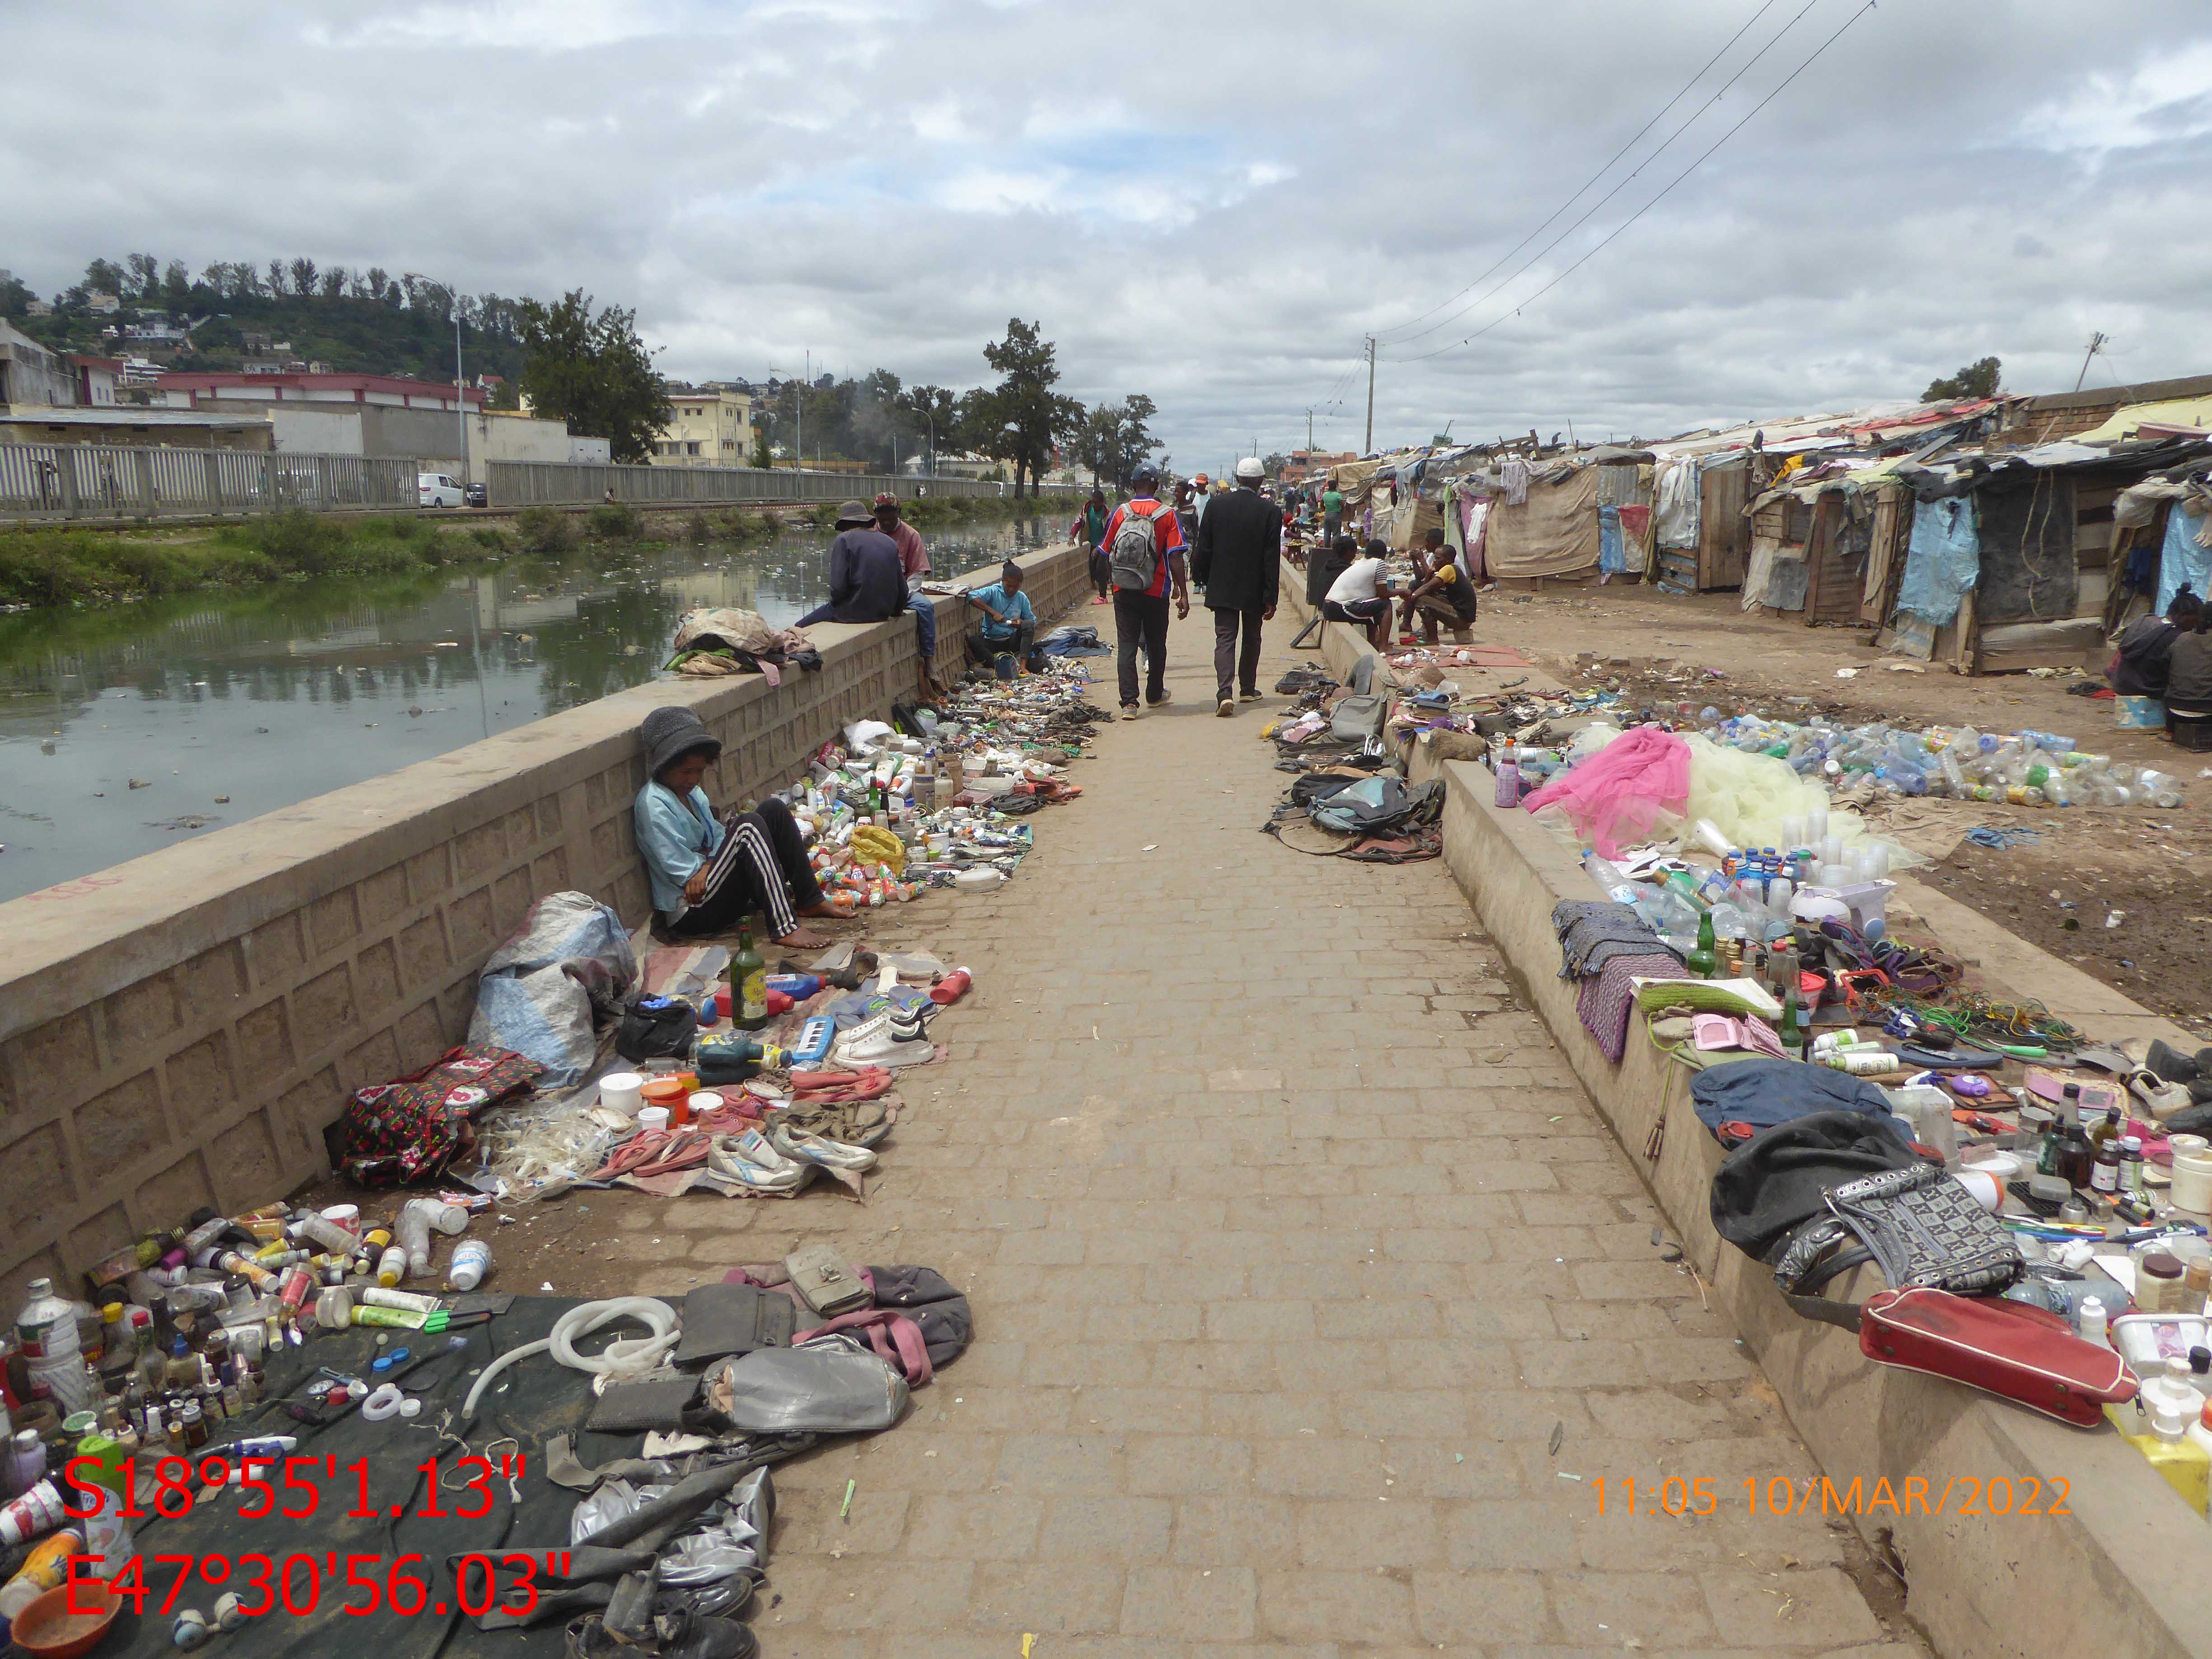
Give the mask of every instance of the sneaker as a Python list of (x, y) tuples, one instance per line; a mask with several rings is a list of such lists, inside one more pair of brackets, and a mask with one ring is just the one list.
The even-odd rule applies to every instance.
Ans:
[(1151, 706), (1157, 707), (1165, 706), (1172, 702), (1172, 692), (1164, 690), (1158, 698), (1150, 700)]
[(726, 1184), (726, 1190), (742, 1189), (769, 1194), (793, 1194), (811, 1182), (817, 1165), (785, 1156), (757, 1127), (733, 1137), (719, 1137), (710, 1144), (707, 1170)]
[(1109, 603), (1105, 596), (1095, 596), (1091, 602), (1094, 605), (1102, 605)]
[(1133, 703), (1122, 704), (1121, 717), (1124, 721), (1133, 721), (1140, 718), (1143, 711), (1139, 705)]
[(898, 1039), (888, 1028), (857, 1042), (839, 1044), (832, 1056), (842, 1064), (855, 1066), (893, 1067), (928, 1062), (935, 1058), (934, 1045), (925, 1038), (908, 1041)]
[(773, 1149), (792, 1162), (835, 1171), (864, 1172), (875, 1168), (878, 1158), (872, 1151), (839, 1141), (775, 1121), (769, 1128), (769, 1138)]
[(1222, 698), (1217, 703), (1217, 717), (1226, 718), (1233, 716), (1236, 712), (1236, 703), (1234, 698)]

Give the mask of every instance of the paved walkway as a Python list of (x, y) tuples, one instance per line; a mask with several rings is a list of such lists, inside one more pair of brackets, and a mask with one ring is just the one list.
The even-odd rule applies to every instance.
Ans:
[[(1884, 1632), (1843, 1566), (1844, 1538), (1819, 1520), (1767, 1514), (1768, 1481), (1810, 1480), (1813, 1464), (1696, 1281), (1654, 1248), (1655, 1210), (1439, 863), (1390, 870), (1301, 858), (1255, 833), (1284, 787), (1255, 711), (1216, 720), (1205, 612), (1170, 632), (1172, 708), (1105, 732), (1080, 804), (1048, 811), (1019, 879), (990, 900), (935, 901), (907, 913), (948, 957), (975, 967), (980, 988), (947, 1027), (951, 1063), (920, 1085), (866, 1209), (816, 1193), (789, 1204), (696, 1198), (622, 1210), (626, 1235), (648, 1217), (664, 1261), (639, 1287), (666, 1291), (822, 1236), (862, 1260), (933, 1263), (971, 1294), (981, 1335), (895, 1431), (785, 1467), (770, 1592), (753, 1616), (769, 1659), (1012, 1659), (1035, 1632), (1034, 1659), (1164, 1659), (1164, 1656), (1570, 1656), (1686, 1650), (1907, 1659), (1922, 1650)], [(1661, 1480), (1711, 1480), (1711, 1518), (1653, 1515)], [(1288, 666), (1286, 621), (1273, 625), (1263, 685)]]

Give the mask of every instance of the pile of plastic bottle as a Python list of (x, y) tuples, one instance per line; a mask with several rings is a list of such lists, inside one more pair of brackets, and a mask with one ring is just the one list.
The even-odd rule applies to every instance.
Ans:
[(826, 896), (863, 908), (911, 901), (929, 887), (990, 891), (1012, 876), (1034, 842), (1032, 827), (993, 805), (1007, 799), (1055, 791), (1064, 769), (1035, 752), (1050, 741), (1053, 754), (1066, 755), (1070, 739), (1048, 736), (1069, 708), (1080, 702), (1087, 680), (1077, 671), (977, 687), (947, 700), (943, 711), (917, 710), (918, 737), (896, 732), (878, 722), (852, 727), (850, 744), (826, 744), (810, 763), (808, 776), (787, 792), (794, 817), (812, 843), (810, 858)]
[(1723, 719), (1716, 708), (1705, 708), (1695, 718), (1706, 737), (1724, 746), (1784, 760), (1802, 776), (1825, 778), (1833, 788), (1864, 781), (1883, 795), (1941, 797), (2038, 807), (2153, 805), (2169, 809), (2181, 805), (2180, 780), (2169, 774), (2113, 761), (2109, 756), (2081, 750), (2071, 738), (2033, 730), (2001, 735), (1969, 727), (1929, 727), (1923, 732), (1880, 725), (1845, 727), (1822, 722), (1799, 724), (1748, 714)]

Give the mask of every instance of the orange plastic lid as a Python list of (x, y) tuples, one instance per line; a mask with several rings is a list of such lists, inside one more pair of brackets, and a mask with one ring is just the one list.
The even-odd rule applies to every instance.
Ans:
[(641, 1092), (643, 1100), (659, 1105), (672, 1105), (684, 1100), (691, 1088), (682, 1077), (654, 1078), (643, 1085)]

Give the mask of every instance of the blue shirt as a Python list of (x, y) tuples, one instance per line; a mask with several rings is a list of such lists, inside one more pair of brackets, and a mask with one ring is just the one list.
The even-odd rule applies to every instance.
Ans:
[(1008, 595), (1002, 581), (970, 590), (970, 599), (995, 611), (1008, 620), (1002, 623), (985, 616), (979, 631), (988, 640), (1009, 640), (1014, 638), (1021, 624), (1035, 623), (1034, 611), (1025, 590)]
[(682, 796), (659, 781), (649, 781), (636, 796), (634, 811), (636, 842), (647, 870), (654, 909), (672, 919), (686, 909), (683, 889), (690, 877), (720, 847), (724, 833), (702, 789), (696, 787)]

